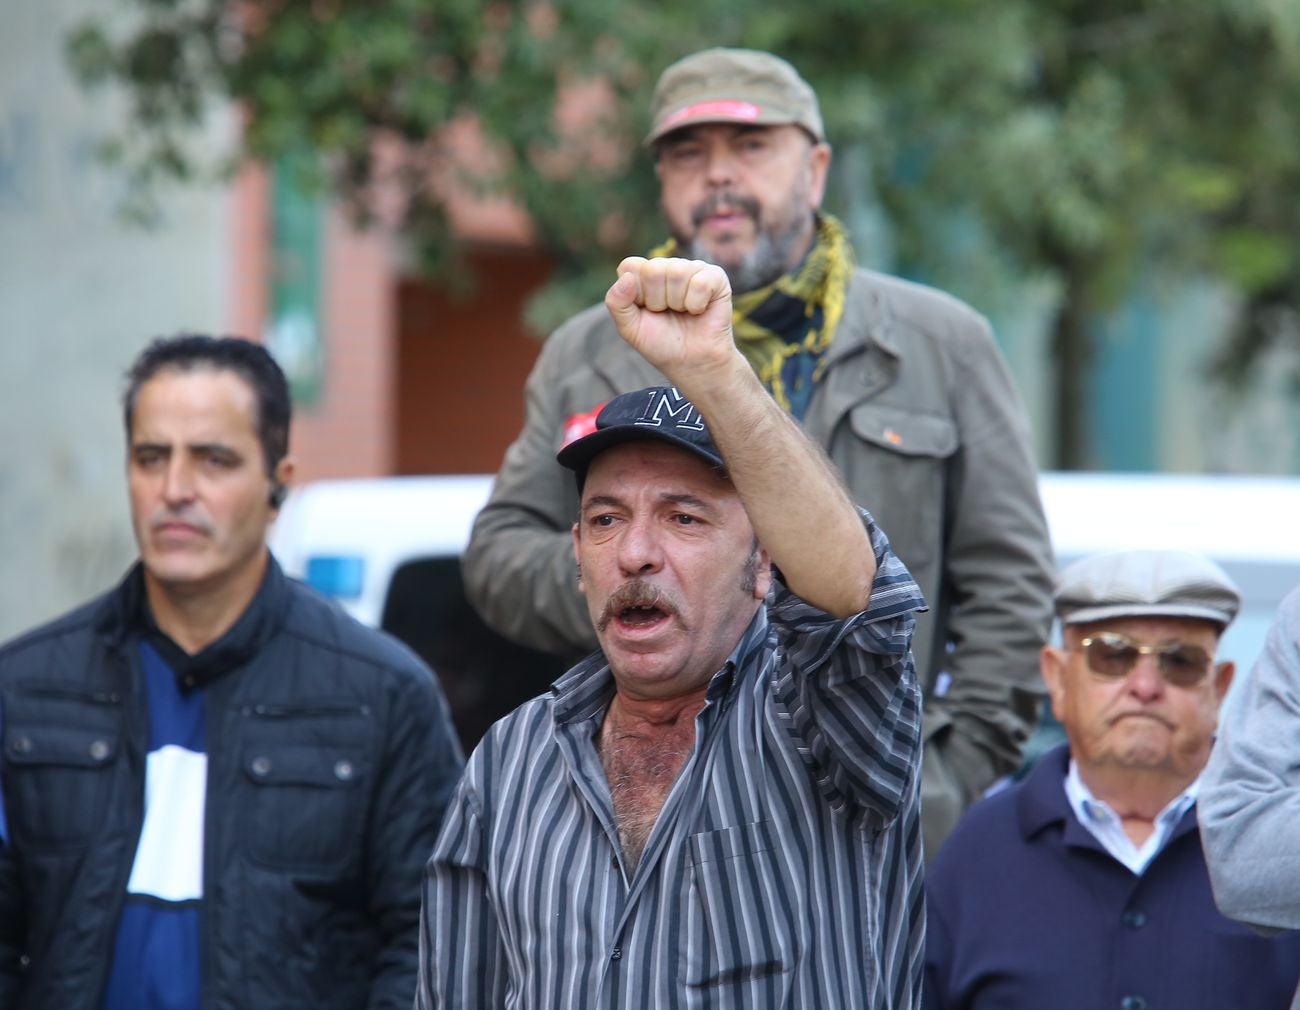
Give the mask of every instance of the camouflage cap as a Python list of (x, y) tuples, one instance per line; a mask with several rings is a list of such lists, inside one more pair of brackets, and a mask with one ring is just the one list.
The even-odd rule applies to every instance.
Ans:
[(750, 123), (758, 125), (794, 124), (806, 130), (818, 143), (824, 140), (823, 125), (816, 95), (811, 87), (786, 60), (766, 52), (742, 49), (712, 48), (682, 58), (665, 69), (656, 85), (651, 104), (652, 127), (644, 142), (649, 146), (669, 132), (696, 123)]

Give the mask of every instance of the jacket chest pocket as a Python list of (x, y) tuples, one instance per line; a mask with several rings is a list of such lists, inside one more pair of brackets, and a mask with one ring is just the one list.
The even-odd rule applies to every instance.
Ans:
[(360, 857), (373, 769), (370, 712), (366, 706), (287, 708), (255, 706), (243, 710), (247, 720), (239, 760), (241, 789), (248, 799), (240, 805), (243, 817), (242, 844), (253, 861), (272, 870), (337, 871)]
[(915, 570), (931, 562), (940, 550), (944, 534), (947, 468), (960, 443), (957, 425), (947, 417), (918, 413), (887, 404), (865, 403), (851, 409), (847, 431), (835, 438), (830, 454), (844, 475), (855, 501), (868, 508), (903, 561)]
[(26, 724), (12, 719), (4, 726), (4, 805), (10, 831), (20, 849), (74, 849), (86, 846), (104, 821), (112, 792), (112, 769), (119, 755), (120, 739), (117, 733), (90, 728)]

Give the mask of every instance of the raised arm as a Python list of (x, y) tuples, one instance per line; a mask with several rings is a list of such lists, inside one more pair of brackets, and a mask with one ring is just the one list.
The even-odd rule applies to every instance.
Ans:
[(622, 338), (664, 374), (704, 417), (758, 537), (794, 593), (833, 616), (847, 617), (866, 608), (876, 567), (870, 539), (838, 475), (823, 453), (764, 389), (733, 341), (731, 291), (723, 269), (698, 261), (630, 257), (618, 266), (619, 277), (606, 295), (606, 304)]

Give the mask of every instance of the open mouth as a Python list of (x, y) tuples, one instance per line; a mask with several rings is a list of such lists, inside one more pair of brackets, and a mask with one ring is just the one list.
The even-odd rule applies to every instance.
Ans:
[(597, 631), (603, 631), (612, 621), (625, 633), (641, 632), (657, 628), (676, 614), (676, 609), (671, 599), (656, 587), (639, 579), (621, 587), (609, 598), (597, 623)]
[(634, 629), (652, 626), (667, 618), (667, 614), (661, 607), (650, 605), (636, 605), (623, 608), (617, 612), (617, 619), (622, 626)]

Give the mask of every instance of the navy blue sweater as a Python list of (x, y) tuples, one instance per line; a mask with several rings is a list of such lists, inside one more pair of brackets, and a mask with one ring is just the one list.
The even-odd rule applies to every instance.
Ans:
[(971, 808), (928, 871), (928, 921), (924, 1010), (1286, 1010), (1300, 975), (1300, 932), (1265, 938), (1222, 916), (1214, 905), (1193, 806), (1140, 877), (1113, 858), (1075, 817), (1064, 791), (1069, 750), (1063, 746), (1044, 756), (1024, 782)]

